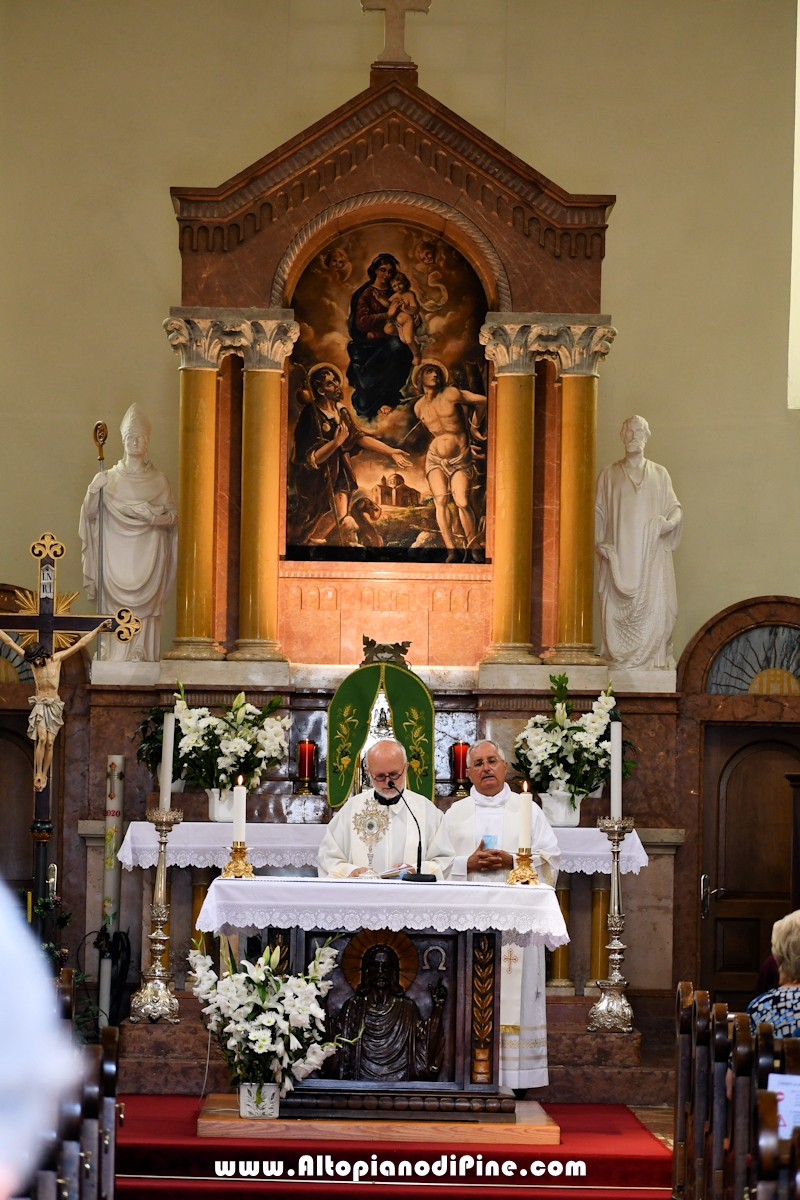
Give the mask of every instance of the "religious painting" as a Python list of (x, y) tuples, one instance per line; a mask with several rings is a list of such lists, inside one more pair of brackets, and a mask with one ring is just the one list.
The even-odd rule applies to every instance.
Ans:
[(771, 694), (800, 695), (800, 630), (795, 627), (783, 625), (769, 625), (752, 628), (741, 633), (721, 649), (714, 660), (708, 675), (706, 691), (713, 694)]
[(413, 225), (392, 222), (369, 225), (337, 237), (307, 265), (291, 300), (301, 332), (292, 359), (289, 381), (289, 434), (286, 559), (394, 562), (485, 562), (488, 367), (478, 337), (488, 304), (473, 267), (454, 246)]

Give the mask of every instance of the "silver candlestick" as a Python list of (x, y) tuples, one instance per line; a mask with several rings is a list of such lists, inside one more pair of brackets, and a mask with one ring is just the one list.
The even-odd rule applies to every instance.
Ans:
[(169, 969), (169, 935), (165, 934), (164, 927), (169, 920), (169, 908), (166, 897), (166, 848), (170, 830), (182, 820), (182, 812), (174, 809), (148, 809), (145, 816), (156, 828), (159, 845), (155, 884), (151, 909), (151, 931), (149, 935), (151, 946), (151, 963), (149, 969), (143, 973), (143, 985), (131, 999), (130, 1014), (130, 1023), (137, 1023), (145, 1018), (153, 1022), (163, 1018), (169, 1023), (179, 1023), (179, 1003), (170, 987), (173, 977)]
[(609, 979), (596, 981), (602, 995), (589, 1011), (588, 1031), (620, 1032), (625, 1033), (632, 1032), (633, 1011), (625, 995), (627, 983), (620, 969), (626, 948), (620, 939), (624, 926), (625, 919), (621, 909), (620, 850), (621, 843), (634, 826), (634, 818), (623, 818), (617, 819), (602, 817), (597, 822), (598, 827), (610, 839), (612, 860), (610, 898), (607, 922), (610, 940), (606, 948), (609, 952)]

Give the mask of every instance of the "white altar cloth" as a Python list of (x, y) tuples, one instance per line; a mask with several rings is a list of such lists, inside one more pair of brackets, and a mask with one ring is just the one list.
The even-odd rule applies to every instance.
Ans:
[[(257, 822), (246, 824), (246, 835), (249, 860), (254, 867), (316, 867), (318, 849), (327, 826), (323, 824), (290, 824)], [(167, 866), (224, 867), (229, 860), (232, 837), (232, 822), (186, 822), (178, 825), (170, 833), (167, 848)], [(157, 862), (158, 844), (155, 827), (148, 822), (131, 822), (117, 856), (126, 869), (155, 866)]]
[[(575, 827), (571, 828), (555, 828), (555, 832), (561, 852), (560, 872), (592, 874), (596, 872), (611, 874), (611, 844), (605, 834), (595, 827)], [(620, 873), (639, 873), (642, 868), (648, 866), (649, 858), (635, 829), (622, 841), (620, 856)]]
[[(246, 837), (249, 857), (253, 867), (293, 868), (316, 867), (318, 850), (327, 826), (323, 824), (288, 824), (259, 822), (247, 824)], [(167, 849), (167, 866), (224, 867), (230, 856), (232, 824), (222, 822), (185, 822), (174, 828), (170, 834)], [(611, 873), (610, 841), (598, 828), (556, 828), (555, 832), (561, 852), (560, 871), (566, 873)], [(129, 871), (134, 867), (156, 866), (158, 846), (155, 828), (148, 822), (131, 822), (118, 855), (123, 866)], [(634, 829), (622, 843), (620, 862), (621, 873), (637, 873), (649, 863), (638, 834)]]
[(350, 931), (362, 928), (400, 930), (434, 928), (437, 932), (494, 929), (503, 932), (503, 941), (525, 946), (542, 944), (551, 950), (570, 941), (554, 889), (548, 886), (513, 886), (465, 882), (411, 883), (395, 880), (258, 878), (251, 880), (213, 880), (196, 922), (198, 931), (229, 934), (258, 931), (268, 926)]

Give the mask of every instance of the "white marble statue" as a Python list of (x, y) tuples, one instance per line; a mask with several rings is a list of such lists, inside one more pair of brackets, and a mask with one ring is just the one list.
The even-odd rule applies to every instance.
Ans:
[(160, 624), (165, 605), (176, 581), (177, 509), (168, 479), (146, 457), (152, 424), (136, 403), (124, 415), (120, 428), (124, 451), (122, 459), (108, 471), (100, 471), (90, 483), (81, 509), (79, 531), (81, 539), (84, 582), (90, 600), (98, 600), (98, 536), (101, 490), (103, 497), (103, 568), (101, 608), (110, 614), (126, 606), (142, 621), (141, 631), (127, 644), (107, 637), (102, 647), (102, 658), (135, 661), (158, 661), (160, 657)]
[(643, 452), (651, 433), (646, 419), (634, 415), (624, 422), (620, 435), (626, 450), (625, 457), (602, 470), (598, 478), (595, 511), (595, 546), (599, 561), (599, 592), (604, 655), (611, 663), (628, 668), (673, 669), (672, 637), (677, 615), (677, 599), (672, 553), (680, 543), (682, 512), (666, 468), (646, 459)]

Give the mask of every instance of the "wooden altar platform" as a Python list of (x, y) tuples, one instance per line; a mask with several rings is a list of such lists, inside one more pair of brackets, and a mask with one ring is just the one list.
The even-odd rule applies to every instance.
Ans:
[(465, 1145), (486, 1142), (502, 1145), (559, 1145), (561, 1129), (537, 1102), (518, 1102), (514, 1122), (507, 1124), (488, 1124), (480, 1119), (481, 1114), (463, 1114), (463, 1121), (453, 1120), (454, 1114), (448, 1114), (448, 1120), (436, 1120), (437, 1113), (424, 1113), (424, 1128), (416, 1121), (401, 1121), (395, 1113), (390, 1121), (384, 1114), (364, 1112), (356, 1119), (344, 1120), (333, 1118), (303, 1119), (278, 1117), (269, 1121), (239, 1117), (237, 1096), (232, 1094), (211, 1094), (205, 1098), (197, 1122), (197, 1137), (304, 1140), (325, 1139), (360, 1141), (371, 1138), (382, 1142), (429, 1142)]

